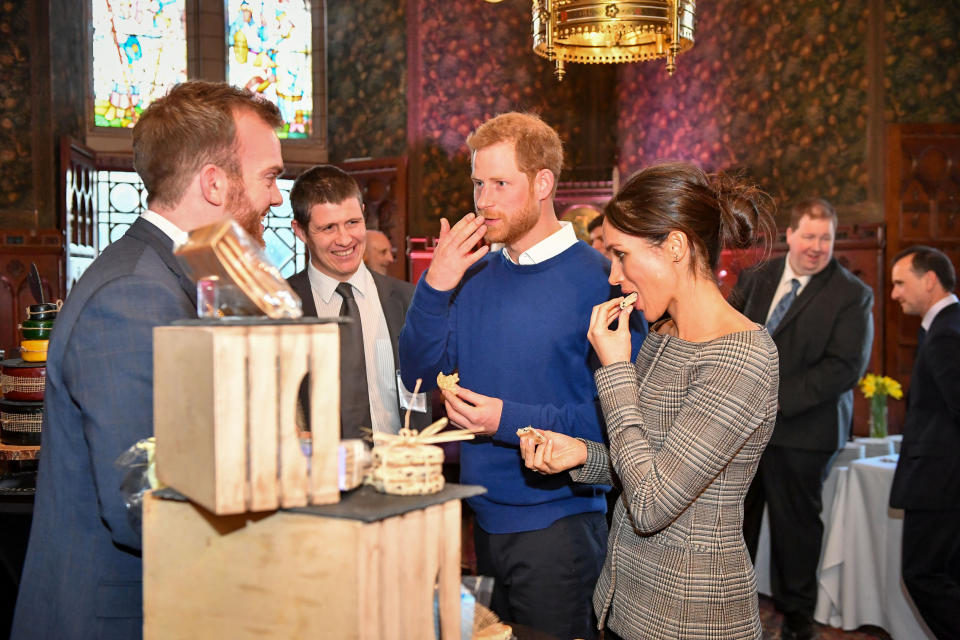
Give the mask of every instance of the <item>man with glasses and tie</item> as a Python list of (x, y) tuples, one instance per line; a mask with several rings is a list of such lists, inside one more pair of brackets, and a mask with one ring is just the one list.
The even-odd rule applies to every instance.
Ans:
[[(309, 263), (306, 269), (287, 279), (292, 288), (302, 298), (304, 316), (339, 316), (349, 321), (342, 324), (340, 334), (341, 438), (363, 438), (369, 431), (395, 433), (402, 427), (407, 405), (413, 403), (410, 428), (422, 429), (431, 422), (430, 408), (422, 396), (416, 401), (409, 397), (398, 382), (398, 338), (414, 289), (412, 284), (372, 271), (363, 264), (363, 256), (367, 239), (361, 191), (353, 177), (333, 165), (317, 165), (296, 178), (290, 194), (290, 202), (294, 216), (292, 230), (308, 249)], [(306, 404), (304, 414), (310, 416)]]
[(955, 294), (956, 272), (948, 256), (936, 249), (925, 246), (912, 246), (899, 253), (893, 260), (891, 298), (900, 304), (904, 313), (922, 317), (915, 361), (911, 377), (901, 451), (891, 491), (890, 507), (904, 509), (902, 545), (902, 577), (916, 607), (937, 638), (960, 638), (960, 476), (960, 359), (960, 302)]
[(777, 345), (780, 358), (779, 409), (775, 429), (744, 503), (744, 537), (754, 558), (765, 504), (769, 515), (771, 556), (771, 589), (776, 608), (785, 615), (781, 637), (785, 640), (815, 638), (813, 615), (818, 590), (816, 574), (823, 534), (821, 490), (830, 465), (849, 438), (853, 406), (852, 390), (867, 368), (873, 336), (873, 291), (832, 257), (838, 216), (828, 201), (808, 198), (792, 208), (787, 236), (788, 255), (770, 260), (742, 273), (730, 301), (752, 320), (765, 325)]

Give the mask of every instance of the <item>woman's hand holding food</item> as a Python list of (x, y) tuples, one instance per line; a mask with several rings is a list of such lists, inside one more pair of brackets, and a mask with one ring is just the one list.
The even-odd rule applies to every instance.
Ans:
[(439, 291), (449, 291), (457, 286), (468, 268), (489, 252), (489, 247), (484, 245), (474, 250), (487, 230), (483, 217), (470, 212), (451, 228), (446, 218), (442, 218), (439, 237), (430, 266), (425, 277), (427, 284)]
[[(629, 305), (622, 309), (620, 304), (621, 298), (616, 298), (595, 306), (592, 311), (587, 337), (604, 366), (617, 362), (629, 361), (631, 350), (631, 337), (629, 323), (629, 316), (634, 306)], [(618, 325), (616, 330), (610, 330), (610, 324), (618, 319)]]
[[(520, 437), (520, 448), (524, 463), (529, 468), (540, 473), (551, 474), (562, 472), (584, 464), (587, 458), (587, 447), (581, 440), (560, 433), (538, 429)], [(546, 442), (538, 443), (537, 433), (544, 437)]]

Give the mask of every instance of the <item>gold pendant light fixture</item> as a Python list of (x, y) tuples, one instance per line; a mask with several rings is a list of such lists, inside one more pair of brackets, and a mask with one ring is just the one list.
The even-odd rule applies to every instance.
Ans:
[(644, 0), (628, 1), (606, 0), (532, 0), (533, 47), (536, 54), (555, 62), (557, 80), (563, 80), (566, 63), (619, 63), (644, 61), (665, 57), (669, 75), (675, 71), (677, 54), (690, 49), (694, 43), (695, 0)]

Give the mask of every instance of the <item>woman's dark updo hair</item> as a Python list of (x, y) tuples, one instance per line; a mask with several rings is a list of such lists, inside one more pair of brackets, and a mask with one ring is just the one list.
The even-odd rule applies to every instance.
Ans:
[(722, 172), (710, 175), (689, 163), (664, 163), (651, 166), (633, 175), (605, 207), (605, 219), (616, 229), (626, 234), (646, 239), (656, 246), (660, 246), (672, 231), (681, 231), (688, 237), (692, 268), (702, 268), (712, 276), (717, 267), (721, 251), (726, 248), (746, 248), (759, 245), (768, 247), (776, 232), (773, 216), (773, 203), (770, 197), (754, 185)]

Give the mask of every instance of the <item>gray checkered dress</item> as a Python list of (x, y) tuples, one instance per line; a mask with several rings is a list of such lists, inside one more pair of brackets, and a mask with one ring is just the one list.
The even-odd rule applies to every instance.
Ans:
[(610, 451), (598, 443), (588, 443), (588, 463), (570, 472), (576, 481), (588, 483), (609, 482), (613, 472), (624, 490), (615, 508), (605, 564), (594, 594), (594, 606), (601, 624), (627, 639), (713, 639), (761, 638), (755, 575), (742, 536), (744, 498), (775, 423), (779, 377), (777, 349), (765, 329), (759, 329), (734, 333), (705, 343), (694, 343), (651, 331), (634, 364), (622, 362), (599, 369), (595, 377), (610, 439)]

